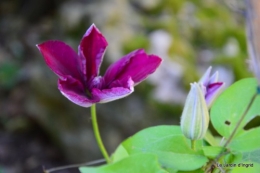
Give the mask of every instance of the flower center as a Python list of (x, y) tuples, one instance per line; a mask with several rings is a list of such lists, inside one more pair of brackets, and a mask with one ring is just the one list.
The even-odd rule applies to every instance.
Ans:
[(85, 92), (88, 98), (92, 98), (92, 96), (91, 92), (87, 89), (86, 88)]

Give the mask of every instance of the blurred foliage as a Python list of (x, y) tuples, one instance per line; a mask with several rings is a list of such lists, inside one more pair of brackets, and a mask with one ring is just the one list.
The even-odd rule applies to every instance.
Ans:
[[(141, 24), (144, 31), (138, 34), (124, 42), (123, 47), (124, 53), (127, 53), (132, 50), (140, 47), (149, 48), (149, 38), (145, 35), (157, 30), (165, 30), (170, 34), (173, 40), (168, 51), (170, 58), (174, 61), (182, 65), (184, 72), (182, 77), (181, 86), (187, 90), (190, 88), (189, 83), (198, 80), (200, 75), (197, 67), (214, 65), (223, 66), (233, 71), (234, 79), (235, 81), (252, 75), (248, 70), (248, 65), (245, 63), (247, 58), (247, 52), (243, 14), (236, 12), (223, 1), (213, 0), (196, 0), (192, 1), (188, 0), (179, 1), (165, 0), (157, 1), (157, 5), (147, 8), (136, 1), (132, 1), (136, 8), (137, 13), (141, 19)], [(201, 52), (206, 50), (212, 53), (212, 57), (201, 57)], [(140, 93), (146, 93), (146, 88), (139, 87)], [(177, 115), (181, 113), (173, 107), (172, 105), (172, 111)], [(161, 114), (163, 114), (165, 106), (157, 106), (162, 111)]]
[(123, 48), (124, 52), (131, 52), (133, 50), (141, 48), (148, 49), (149, 45), (149, 42), (145, 36), (146, 35), (136, 35), (135, 37), (131, 38), (127, 41), (125, 42), (127, 43), (123, 44)]
[(16, 64), (18, 63), (14, 63), (9, 62), (1, 64), (0, 65), (0, 86), (6, 89), (8, 89), (13, 88), (16, 82), (17, 78), (16, 76), (19, 69), (18, 65)]
[[(143, 23), (143, 27), (149, 32), (159, 29), (165, 30), (171, 34), (174, 40), (169, 50), (169, 53), (172, 59), (181, 62), (184, 67), (188, 66), (186, 72), (190, 75), (184, 75), (183, 83), (189, 83), (195, 80), (198, 76), (191, 77), (190, 71), (197, 71), (194, 65), (198, 64), (198, 54), (201, 49), (210, 49), (214, 54), (214, 58), (213, 63), (218, 64), (225, 64), (229, 61), (228, 65), (236, 67), (241, 64), (240, 69), (247, 69), (245, 62), (247, 55), (243, 15), (233, 11), (223, 1), (211, 0), (202, 0), (190, 1), (186, 0), (180, 1), (164, 0), (158, 2), (158, 5), (150, 9), (140, 8), (138, 10)], [(132, 38), (127, 42), (124, 43), (124, 52), (128, 52), (133, 49), (139, 47), (147, 48), (147, 43), (149, 43), (148, 38), (143, 35), (136, 35), (136, 38)], [(231, 38), (238, 42), (238, 51), (234, 56), (230, 57), (222, 50)], [(250, 75), (247, 70), (240, 70), (240, 73), (235, 73), (236, 77), (236, 80)]]

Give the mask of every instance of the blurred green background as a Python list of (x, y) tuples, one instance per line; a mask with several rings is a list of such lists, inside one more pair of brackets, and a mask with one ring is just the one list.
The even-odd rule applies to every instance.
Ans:
[[(102, 136), (109, 153), (113, 152), (120, 142), (138, 131), (147, 127), (162, 124), (178, 124), (184, 102), (191, 82), (197, 81), (209, 66), (213, 66), (213, 71), (219, 70), (221, 80), (226, 82), (226, 86), (239, 79), (251, 76), (246, 63), (247, 55), (245, 35), (244, 18), (240, 11), (243, 10), (243, 0), (231, 0), (227, 3), (219, 0), (106, 0), (0, 0), (0, 168), (3, 173), (40, 173), (43, 165), (47, 169), (52, 167), (75, 163), (87, 162), (102, 158), (93, 135), (91, 124), (89, 108), (83, 108), (75, 105), (62, 96), (57, 88), (57, 78), (46, 65), (35, 45), (44, 41), (54, 39), (63, 41), (70, 45), (76, 50), (81, 38), (90, 25), (94, 23), (104, 35), (109, 43), (101, 70), (101, 76), (109, 65), (124, 55), (138, 48), (144, 48), (147, 52), (159, 55), (164, 60), (157, 72), (135, 88), (135, 92), (128, 97), (110, 103), (97, 105), (98, 120)], [(79, 171), (71, 169), (59, 171), (65, 173), (75, 173)]]

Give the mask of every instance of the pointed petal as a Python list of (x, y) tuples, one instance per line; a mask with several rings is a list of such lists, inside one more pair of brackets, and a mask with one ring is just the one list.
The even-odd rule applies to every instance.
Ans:
[(120, 74), (129, 63), (132, 57), (133, 57), (140, 53), (143, 53), (143, 50), (141, 49), (137, 50), (136, 50), (132, 52), (127, 55), (126, 55), (114, 63), (110, 65), (108, 69), (106, 71), (104, 75), (104, 79), (106, 84), (109, 84), (118, 78)]
[(82, 39), (78, 49), (79, 52), (78, 52), (82, 62), (83, 73), (85, 74), (87, 82), (88, 81), (92, 79), (98, 75), (100, 67), (101, 64), (103, 59), (103, 55), (108, 44), (105, 38), (102, 34), (96, 27), (94, 23), (86, 32)]
[(213, 68), (210, 66), (200, 79), (199, 82), (201, 84), (205, 86), (207, 86), (209, 82), (211, 70)]
[(80, 80), (82, 75), (81, 75), (78, 55), (74, 51), (71, 47), (60, 41), (47, 41), (41, 44), (37, 45), (36, 45), (40, 51), (43, 56), (46, 63), (53, 72), (57, 74), (62, 80), (64, 77), (69, 75), (76, 79)]
[(127, 96), (133, 92), (134, 90), (134, 83), (130, 77), (127, 82), (124, 84), (120, 83), (120, 81), (116, 81), (112, 83), (113, 87), (112, 88), (104, 89), (100, 90), (100, 89), (95, 88), (92, 90), (92, 94), (96, 97), (100, 98), (100, 103), (104, 103), (119, 99), (123, 98)]
[(209, 84), (215, 83), (218, 82), (219, 74), (217, 70), (210, 78), (209, 80)]
[(68, 76), (64, 78), (64, 80), (59, 79), (58, 84), (58, 88), (63, 95), (72, 102), (80, 106), (85, 107), (89, 107), (93, 104), (99, 102), (99, 99), (95, 97), (91, 98), (92, 99), (88, 98), (83, 85), (80, 81), (69, 76)]
[(224, 87), (224, 83), (222, 82), (218, 82), (216, 83), (210, 84), (208, 87), (206, 96), (205, 96), (208, 108), (210, 108), (217, 97), (222, 91)]
[(120, 81), (124, 82), (128, 80), (129, 76), (131, 77), (135, 84), (135, 85), (144, 80), (147, 76), (155, 71), (160, 64), (162, 60), (158, 56), (152, 55), (147, 55), (143, 49), (139, 49), (139, 50), (134, 51), (126, 55), (122, 58), (110, 66), (106, 72), (104, 76), (105, 82), (108, 85), (112, 82), (116, 80), (120, 80)]

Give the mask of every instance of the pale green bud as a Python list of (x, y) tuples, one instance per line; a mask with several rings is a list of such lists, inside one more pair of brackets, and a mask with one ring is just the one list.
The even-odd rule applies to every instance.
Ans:
[(194, 140), (201, 139), (204, 137), (209, 125), (209, 114), (207, 106), (204, 95), (201, 88), (200, 84), (196, 83), (192, 83), (194, 84), (191, 84), (191, 88), (186, 100), (184, 107), (181, 118), (181, 128), (184, 135), (189, 139)]

